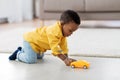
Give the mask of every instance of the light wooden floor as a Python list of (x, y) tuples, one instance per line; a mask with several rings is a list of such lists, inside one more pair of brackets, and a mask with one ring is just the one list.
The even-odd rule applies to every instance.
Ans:
[(58, 58), (51, 55), (45, 55), (43, 60), (38, 60), (38, 63), (34, 64), (28, 64), (16, 61), (9, 61), (8, 58), (9, 54), (0, 54), (0, 80), (120, 80), (120, 59), (116, 58), (103, 58), (91, 57), (87, 57), (69, 56), (71, 57), (78, 60), (79, 59), (88, 60), (86, 61), (90, 62), (90, 68), (85, 70), (83, 69), (72, 69), (71, 67), (65, 66), (65, 64), (59, 59)]

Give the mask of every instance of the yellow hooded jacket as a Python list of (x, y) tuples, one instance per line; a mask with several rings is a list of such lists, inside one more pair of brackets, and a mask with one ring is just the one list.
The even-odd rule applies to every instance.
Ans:
[(30, 44), (32, 48), (36, 53), (45, 52), (47, 50), (52, 50), (52, 54), (56, 56), (58, 54), (66, 54), (68, 53), (67, 42), (66, 37), (63, 36), (62, 32), (62, 28), (60, 22), (58, 21), (59, 22), (55, 22), (57, 23), (51, 26), (45, 27), (47, 26), (38, 28), (34, 31), (30, 32), (24, 34), (24, 40), (30, 43)]

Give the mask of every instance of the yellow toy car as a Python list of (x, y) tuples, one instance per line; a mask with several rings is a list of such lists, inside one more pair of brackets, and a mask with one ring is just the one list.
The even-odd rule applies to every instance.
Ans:
[(90, 64), (90, 63), (84, 60), (78, 60), (73, 62), (69, 65), (73, 68), (81, 68), (85, 69), (89, 68)]

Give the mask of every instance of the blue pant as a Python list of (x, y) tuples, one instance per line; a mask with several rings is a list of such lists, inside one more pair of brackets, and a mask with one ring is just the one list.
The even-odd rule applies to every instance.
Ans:
[(28, 42), (24, 41), (23, 44), (23, 49), (17, 53), (17, 59), (20, 61), (31, 64), (34, 63), (38, 62), (37, 61), (37, 59), (42, 59), (44, 55), (45, 54), (39, 54), (41, 55), (38, 54), (33, 50)]

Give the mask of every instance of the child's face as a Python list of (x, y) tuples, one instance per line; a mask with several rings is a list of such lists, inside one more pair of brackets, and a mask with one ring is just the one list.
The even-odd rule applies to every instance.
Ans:
[(64, 24), (62, 30), (63, 28), (63, 36), (67, 37), (71, 35), (73, 32), (77, 30), (79, 25), (74, 22), (70, 22), (66, 24)]

